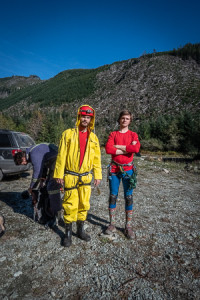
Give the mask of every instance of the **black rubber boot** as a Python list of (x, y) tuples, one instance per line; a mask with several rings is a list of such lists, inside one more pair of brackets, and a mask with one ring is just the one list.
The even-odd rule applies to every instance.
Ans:
[(69, 223), (65, 224), (65, 230), (66, 230), (63, 242), (63, 246), (66, 247), (70, 247), (72, 243), (72, 223)]
[(85, 233), (84, 228), (84, 221), (79, 221), (81, 220), (77, 221), (77, 234), (79, 238), (87, 242), (91, 240), (91, 237), (87, 234)]

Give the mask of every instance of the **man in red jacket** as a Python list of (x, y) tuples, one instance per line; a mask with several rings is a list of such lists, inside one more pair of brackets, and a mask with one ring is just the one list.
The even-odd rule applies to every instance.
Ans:
[(118, 131), (111, 132), (105, 147), (106, 153), (112, 155), (112, 160), (110, 165), (109, 176), (109, 185), (110, 189), (109, 206), (110, 224), (107, 229), (105, 233), (110, 234), (116, 232), (115, 222), (116, 202), (118, 196), (118, 192), (121, 179), (123, 184), (124, 191), (125, 205), (126, 215), (125, 234), (129, 239), (133, 239), (135, 235), (132, 230), (131, 221), (132, 221), (133, 205), (133, 187), (131, 183), (134, 179), (135, 173), (133, 162), (134, 153), (138, 153), (140, 148), (140, 144), (137, 133), (133, 132), (129, 130), (129, 126), (133, 118), (131, 113), (127, 110), (123, 110), (119, 116), (118, 121), (120, 128)]

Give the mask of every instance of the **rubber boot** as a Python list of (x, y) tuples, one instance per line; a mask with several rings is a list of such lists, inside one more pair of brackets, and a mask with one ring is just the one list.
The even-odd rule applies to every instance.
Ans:
[(65, 234), (63, 242), (63, 246), (66, 247), (70, 247), (72, 243), (72, 223), (66, 223), (65, 226)]
[(91, 237), (87, 234), (86, 233), (84, 230), (84, 221), (79, 221), (81, 220), (77, 221), (77, 234), (79, 238), (87, 242), (91, 240)]

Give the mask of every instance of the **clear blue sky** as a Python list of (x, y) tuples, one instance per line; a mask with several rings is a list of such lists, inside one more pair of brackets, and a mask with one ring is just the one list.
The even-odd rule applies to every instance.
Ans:
[(154, 48), (157, 52), (170, 50), (183, 46), (187, 43), (200, 43), (200, 0), (194, 0), (136, 0), (95, 0), (71, 0), (0, 0), (0, 78), (16, 75), (25, 76), (36, 75), (43, 79), (48, 79), (65, 70), (79, 68), (96, 68), (103, 65), (140, 56), (145, 52), (152, 53)]

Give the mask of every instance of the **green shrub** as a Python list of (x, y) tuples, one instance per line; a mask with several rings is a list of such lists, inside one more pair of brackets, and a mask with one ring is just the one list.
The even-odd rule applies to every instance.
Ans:
[(159, 140), (154, 138), (153, 138), (146, 140), (142, 140), (141, 143), (141, 149), (151, 151), (162, 151), (164, 150), (164, 146), (162, 142), (162, 141)]

